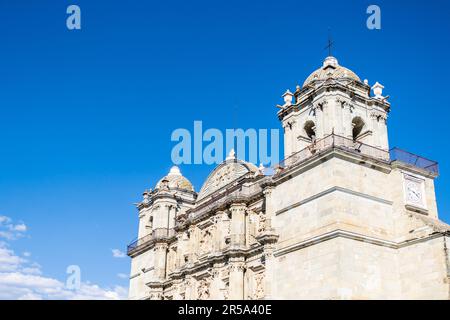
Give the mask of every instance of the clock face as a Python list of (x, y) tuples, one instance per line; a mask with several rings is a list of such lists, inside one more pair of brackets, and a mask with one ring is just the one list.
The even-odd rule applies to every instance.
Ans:
[(407, 199), (408, 201), (413, 203), (422, 205), (423, 204), (422, 197), (422, 190), (420, 184), (416, 182), (412, 181), (407, 181), (406, 184), (406, 193)]

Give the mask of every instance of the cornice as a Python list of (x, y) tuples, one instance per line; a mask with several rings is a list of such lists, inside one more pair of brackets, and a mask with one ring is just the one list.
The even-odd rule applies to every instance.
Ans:
[(299, 111), (312, 106), (311, 104), (316, 98), (324, 93), (331, 92), (341, 92), (346, 94), (350, 100), (361, 102), (368, 106), (376, 106), (381, 108), (386, 112), (390, 112), (390, 103), (385, 100), (376, 99), (368, 95), (362, 95), (363, 89), (371, 89), (363, 85), (358, 88), (352, 87), (351, 84), (344, 84), (337, 80), (333, 80), (331, 81), (326, 81), (322, 83), (317, 87), (310, 87), (306, 90), (301, 90), (296, 97), (296, 103), (281, 109), (278, 113), (279, 120), (283, 120), (287, 115), (293, 112)]

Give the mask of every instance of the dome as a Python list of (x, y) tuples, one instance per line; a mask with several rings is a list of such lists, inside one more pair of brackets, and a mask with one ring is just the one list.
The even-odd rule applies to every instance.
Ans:
[(204, 198), (225, 186), (249, 173), (256, 173), (258, 169), (254, 164), (237, 159), (233, 149), (230, 153), (224, 162), (216, 167), (211, 173), (202, 187), (200, 191), (198, 199), (200, 200)]
[(323, 61), (323, 66), (312, 73), (304, 82), (303, 87), (308, 85), (315, 81), (321, 81), (326, 80), (330, 78), (335, 79), (339, 79), (341, 78), (354, 80), (361, 81), (359, 77), (352, 71), (344, 67), (339, 65), (338, 61), (335, 57), (329, 56)]
[(165, 185), (172, 189), (176, 188), (177, 189), (181, 189), (190, 191), (194, 191), (194, 188), (190, 181), (182, 175), (180, 170), (177, 166), (173, 166), (170, 170), (167, 176), (163, 177), (156, 185), (156, 189), (164, 189)]

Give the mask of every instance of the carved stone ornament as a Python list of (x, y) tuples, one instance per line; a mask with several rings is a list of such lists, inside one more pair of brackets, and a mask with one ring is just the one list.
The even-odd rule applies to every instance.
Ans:
[(254, 286), (253, 298), (256, 299), (260, 299), (264, 298), (265, 292), (265, 287), (264, 282), (265, 276), (264, 278), (264, 273), (259, 273), (255, 275), (254, 280), (255, 288)]
[(198, 287), (197, 288), (198, 299), (201, 300), (205, 300), (209, 298), (210, 296), (210, 282), (206, 279), (202, 279), (199, 283)]
[(266, 229), (266, 214), (265, 216), (264, 212), (260, 212), (258, 216), (259, 218), (258, 229), (258, 233), (261, 233), (265, 231)]

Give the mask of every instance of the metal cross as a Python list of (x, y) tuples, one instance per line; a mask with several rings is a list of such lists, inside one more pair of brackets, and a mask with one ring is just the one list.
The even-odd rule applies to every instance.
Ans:
[(332, 40), (331, 36), (329, 33), (328, 40), (328, 45), (323, 49), (328, 49), (328, 56), (332, 56), (332, 47), (334, 43)]

